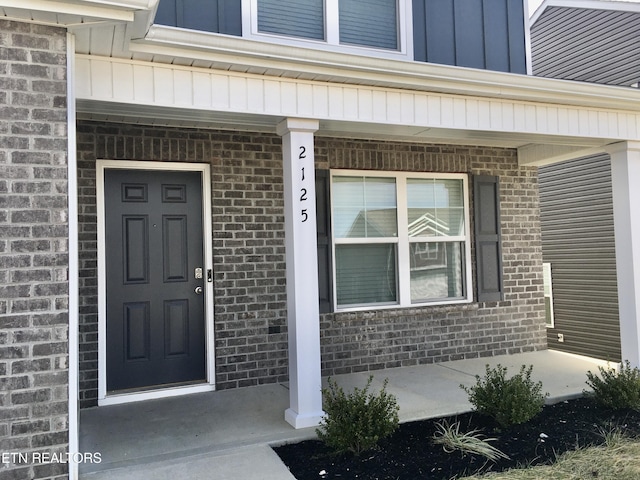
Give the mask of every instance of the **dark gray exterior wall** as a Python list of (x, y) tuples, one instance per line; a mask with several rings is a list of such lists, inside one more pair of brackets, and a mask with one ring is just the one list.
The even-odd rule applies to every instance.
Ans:
[[(541, 218), (543, 238), (543, 258), (552, 265), (555, 327), (548, 329), (548, 343), (551, 348), (613, 361), (621, 361), (610, 158), (602, 154), (540, 168)], [(603, 9), (548, 6), (531, 27), (533, 75), (571, 80), (623, 86), (630, 86), (638, 81), (638, 53), (640, 49), (640, 13), (606, 9), (603, 1)], [(558, 342), (558, 332), (564, 335), (564, 343)]]
[(241, 2), (237, 0), (160, 0), (154, 23), (158, 24), (202, 31), (240, 36), (242, 35), (242, 23)]
[(630, 86), (640, 81), (640, 63), (638, 55), (640, 48), (640, 12), (628, 12), (612, 10), (549, 6), (531, 27), (532, 61), (533, 74), (538, 76), (613, 85)]
[[(419, 61), (523, 74), (527, 73), (525, 38), (524, 7), (523, 0), (481, 0), (477, 1), (461, 0), (413, 0), (414, 59)], [(242, 36), (242, 14), (239, 0), (161, 0), (155, 20), (158, 24), (222, 34)]]
[[(97, 303), (95, 159), (112, 159), (205, 162), (212, 168), (216, 359), (218, 389), (288, 381), (287, 356), (282, 154), (281, 138), (266, 134), (161, 128), (80, 122), (78, 133), (81, 247), (81, 404), (85, 407), (97, 404)], [(515, 150), (316, 138), (316, 166), (320, 169), (365, 169), (451, 172), (500, 175), (505, 300), (500, 302), (349, 313), (324, 314), (321, 318), (322, 372), (326, 375), (542, 349), (546, 348), (536, 168), (519, 168)]]
[[(543, 259), (552, 264), (553, 291), (555, 328), (548, 328), (548, 344), (555, 349), (617, 362), (621, 360), (620, 332), (619, 323), (613, 210), (610, 157), (602, 154), (541, 167), (539, 171)], [(557, 338), (558, 333), (564, 334), (564, 342), (560, 343)]]
[(15, 457), (8, 463), (0, 463), (0, 477), (15, 479), (54, 478), (66, 476), (67, 464), (34, 462), (34, 454), (46, 453), (64, 456), (67, 451), (68, 431), (68, 230), (66, 52), (66, 31), (62, 29), (0, 20), (0, 175), (0, 450), (3, 454), (20, 453), (27, 455), (26, 461)]
[(527, 74), (525, 39), (524, 6), (522, 0), (483, 0), (471, 2), (467, 0), (413, 0), (414, 57), (416, 61), (421, 61), (523, 74)]

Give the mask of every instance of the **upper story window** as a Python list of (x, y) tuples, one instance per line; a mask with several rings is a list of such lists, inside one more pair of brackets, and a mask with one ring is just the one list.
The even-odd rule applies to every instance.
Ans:
[(409, 17), (410, 0), (243, 0), (243, 36), (269, 42), (320, 48), (328, 50), (396, 58), (407, 56), (410, 50), (407, 45), (412, 35)]

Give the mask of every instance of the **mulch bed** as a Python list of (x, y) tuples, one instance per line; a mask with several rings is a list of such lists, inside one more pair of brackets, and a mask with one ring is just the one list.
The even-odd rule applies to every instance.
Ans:
[(451, 423), (459, 421), (461, 433), (479, 429), (487, 436), (498, 439), (491, 444), (508, 455), (511, 459), (488, 463), (484, 457), (444, 452), (442, 446), (433, 444), (431, 440), (436, 429), (435, 422), (445, 419), (433, 419), (402, 424), (392, 436), (380, 442), (379, 447), (356, 456), (349, 454), (334, 454), (321, 442), (314, 440), (280, 446), (274, 449), (297, 480), (333, 479), (392, 480), (449, 480), (478, 472), (497, 471), (524, 466), (552, 463), (560, 453), (582, 447), (604, 443), (603, 433), (618, 428), (631, 437), (640, 437), (640, 413), (632, 410), (612, 411), (599, 406), (586, 397), (543, 407), (543, 411), (529, 422), (500, 431), (497, 424), (492, 420), (475, 413), (471, 413), (445, 418)]

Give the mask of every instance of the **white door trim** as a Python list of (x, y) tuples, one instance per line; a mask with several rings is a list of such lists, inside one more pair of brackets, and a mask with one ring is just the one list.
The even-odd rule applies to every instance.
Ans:
[(98, 406), (123, 403), (215, 390), (215, 358), (213, 282), (204, 281), (205, 313), (206, 383), (195, 385), (113, 395), (107, 394), (106, 361), (106, 253), (104, 183), (105, 170), (112, 169), (184, 171), (202, 172), (203, 229), (204, 265), (205, 271), (213, 268), (211, 208), (211, 197), (210, 166), (206, 164), (140, 161), (97, 160), (96, 169), (96, 181), (98, 260)]

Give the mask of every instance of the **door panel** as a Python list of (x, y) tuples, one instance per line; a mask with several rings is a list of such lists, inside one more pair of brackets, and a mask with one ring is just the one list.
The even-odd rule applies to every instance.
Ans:
[(195, 268), (203, 268), (203, 238), (201, 173), (106, 169), (105, 174), (105, 213), (107, 300), (107, 391), (146, 389), (170, 384), (206, 381), (205, 354), (204, 295), (196, 293), (196, 287), (203, 287), (203, 280), (195, 277)]

